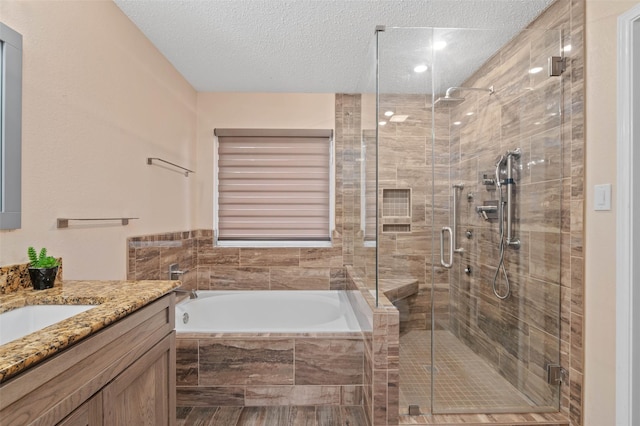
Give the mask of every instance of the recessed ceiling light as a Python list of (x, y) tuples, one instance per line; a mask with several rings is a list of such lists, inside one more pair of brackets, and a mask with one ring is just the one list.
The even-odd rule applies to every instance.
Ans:
[(423, 64), (419, 64), (421, 65), (417, 65), (414, 69), (414, 72), (419, 73), (425, 72), (428, 68), (427, 65)]
[(467, 116), (471, 116), (474, 115), (474, 112), (467, 112), (466, 114)]
[(544, 69), (541, 67), (533, 67), (535, 68), (531, 68), (529, 71), (530, 74), (536, 74), (542, 71)]
[(438, 40), (440, 41), (435, 41), (433, 44), (433, 49), (436, 50), (441, 50), (445, 48), (447, 44), (446, 41), (442, 40)]
[(389, 119), (392, 122), (404, 122), (408, 117), (408, 115), (395, 115)]
[(379, 121), (378, 125), (379, 124), (381, 126), (383, 126), (387, 124), (387, 122), (385, 121)]
[(394, 113), (393, 111), (386, 111), (384, 114), (385, 116), (389, 117), (395, 114)]
[(451, 123), (456, 126), (460, 126), (458, 125), (462, 124), (461, 121), (458, 121)]

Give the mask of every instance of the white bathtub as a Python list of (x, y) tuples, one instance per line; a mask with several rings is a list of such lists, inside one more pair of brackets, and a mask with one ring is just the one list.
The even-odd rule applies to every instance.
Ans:
[(355, 332), (361, 330), (345, 291), (197, 291), (198, 299), (186, 299), (176, 305), (176, 332), (181, 333), (244, 333), (284, 333), (317, 332)]

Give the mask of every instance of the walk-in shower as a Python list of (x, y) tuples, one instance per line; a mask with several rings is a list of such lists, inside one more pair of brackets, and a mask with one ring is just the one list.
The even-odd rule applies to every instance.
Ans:
[[(530, 71), (554, 55), (560, 55), (560, 31), (528, 30), (495, 46), (489, 54), (484, 48), (494, 42), (497, 30), (421, 28), (387, 28), (376, 31), (376, 91), (362, 94), (361, 154), (355, 156), (354, 170), (360, 171), (358, 206), (360, 228), (354, 244), (354, 269), (378, 280), (418, 281), (417, 292), (406, 294), (395, 303), (400, 312), (399, 405), (401, 417), (421, 413), (518, 413), (558, 411), (560, 394), (559, 385), (548, 377), (549, 367), (560, 366), (560, 240), (563, 179), (561, 140), (561, 79)], [(447, 48), (440, 50), (433, 48), (439, 40), (447, 40)], [(427, 71), (414, 72), (415, 64), (427, 64)]]

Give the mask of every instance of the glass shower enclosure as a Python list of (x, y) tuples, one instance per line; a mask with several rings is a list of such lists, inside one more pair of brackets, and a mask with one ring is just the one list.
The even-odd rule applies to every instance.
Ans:
[(547, 64), (562, 56), (560, 31), (526, 30), (515, 36), (484, 29), (384, 28), (376, 31), (376, 72), (362, 97), (362, 121), (359, 186), (355, 189), (361, 228), (354, 249), (354, 265), (381, 294), (395, 286), (412, 289), (393, 300), (400, 313), (400, 413), (481, 413), (558, 411), (560, 386), (553, 380), (560, 374), (561, 245), (563, 177), (561, 77), (548, 75)]

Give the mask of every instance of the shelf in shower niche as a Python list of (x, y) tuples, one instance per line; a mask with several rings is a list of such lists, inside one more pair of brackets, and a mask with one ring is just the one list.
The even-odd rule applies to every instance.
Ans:
[(392, 217), (411, 218), (411, 190), (408, 188), (383, 188), (382, 193), (382, 217)]
[(411, 225), (409, 224), (383, 224), (382, 227), (382, 232), (385, 233), (410, 233), (411, 231)]

